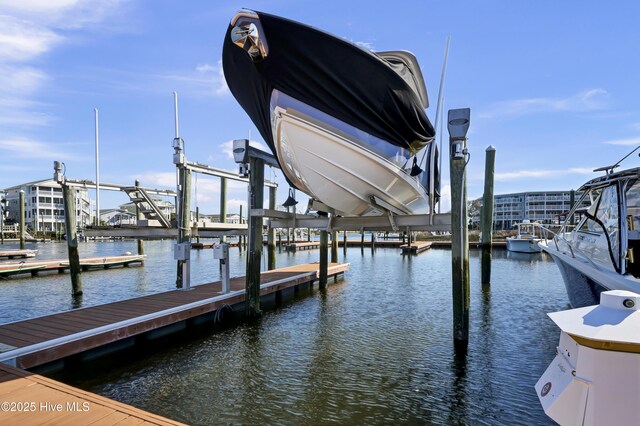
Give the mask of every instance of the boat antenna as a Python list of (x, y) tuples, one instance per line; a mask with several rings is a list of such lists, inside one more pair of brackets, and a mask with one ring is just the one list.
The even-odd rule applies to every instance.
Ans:
[(597, 168), (592, 171), (596, 172), (605, 171), (606, 176), (607, 175), (612, 174), (615, 168), (619, 167), (620, 164), (626, 159), (639, 149), (640, 149), (640, 145), (639, 145), (617, 162), (615, 164)]

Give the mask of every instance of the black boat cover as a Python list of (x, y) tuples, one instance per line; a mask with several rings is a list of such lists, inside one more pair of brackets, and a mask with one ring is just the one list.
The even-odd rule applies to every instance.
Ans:
[(433, 139), (434, 130), (423, 109), (424, 101), (407, 82), (410, 78), (398, 74), (393, 68), (399, 69), (397, 61), (391, 64), (375, 54), (345, 40), (294, 21), (256, 11), (269, 50), (265, 59), (254, 62), (245, 50), (234, 44), (231, 38), (233, 26), (229, 26), (223, 45), (223, 70), (231, 92), (249, 116), (270, 148), (275, 152), (270, 122), (270, 102), (272, 90), (276, 89), (308, 105), (396, 146), (405, 148), (412, 153), (417, 152)]

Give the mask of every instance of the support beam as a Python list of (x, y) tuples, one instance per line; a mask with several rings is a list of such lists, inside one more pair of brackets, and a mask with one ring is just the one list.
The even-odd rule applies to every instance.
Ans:
[[(262, 216), (257, 216), (249, 215), (249, 246), (247, 256), (248, 261), (246, 279), (246, 293), (245, 297), (246, 315), (250, 318), (254, 318), (259, 317), (262, 313), (260, 307), (260, 269), (262, 249), (262, 228), (263, 220)], [(250, 157), (249, 200), (249, 209), (263, 208), (264, 188), (264, 162), (261, 158)]]
[(70, 272), (72, 288), (72, 294), (74, 297), (81, 296), (83, 292), (78, 246), (76, 216), (75, 189), (63, 184), (62, 186), (63, 194), (63, 200), (65, 215), (66, 239), (68, 247), (69, 268)]
[(469, 314), (470, 302), (469, 269), (468, 228), (467, 217), (466, 170), (467, 159), (466, 134), (469, 125), (470, 109), (465, 109), (449, 110), (448, 117), (448, 128), (450, 136), (450, 173), (451, 195), (452, 273), (453, 325), (454, 344), (456, 348), (463, 349), (467, 347), (469, 334)]
[(494, 180), (495, 160), (496, 150), (492, 145), (486, 148), (485, 169), (485, 181), (483, 199), (483, 204), (481, 218), (481, 231), (482, 235), (481, 246), (482, 250), (481, 273), (481, 284), (489, 284), (491, 280), (491, 268), (492, 252), (491, 254), (494, 210)]

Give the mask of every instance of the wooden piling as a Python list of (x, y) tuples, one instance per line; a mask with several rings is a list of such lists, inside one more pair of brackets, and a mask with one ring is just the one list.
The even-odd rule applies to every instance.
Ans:
[[(243, 237), (242, 233), (241, 235), (240, 233), (238, 236), (238, 247), (240, 252), (242, 251)], [(242, 224), (243, 222), (243, 208), (242, 203), (239, 207), (239, 223)]]
[(249, 318), (255, 318), (261, 316), (260, 301), (260, 269), (262, 249), (263, 244), (262, 233), (263, 220), (261, 216), (252, 216), (253, 209), (259, 209), (263, 208), (264, 188), (264, 160), (250, 156), (249, 198), (250, 202), (248, 209), (249, 229), (249, 246), (247, 256), (248, 259), (245, 292), (246, 292), (245, 298), (246, 314)]
[[(570, 192), (569, 209), (568, 208), (569, 212), (573, 207), (575, 203), (575, 190), (572, 189)], [(575, 224), (575, 216), (573, 213), (569, 219), (569, 223), (572, 227), (569, 231), (573, 230), (572, 229)]]
[(375, 231), (372, 231), (371, 234), (371, 247), (372, 253), (375, 249), (375, 245), (376, 241)]
[(490, 145), (486, 150), (485, 173), (485, 181), (483, 199), (483, 204), (481, 216), (481, 231), (482, 235), (481, 246), (482, 251), (481, 270), (481, 284), (489, 284), (491, 279), (491, 261), (492, 255), (491, 251), (492, 245), (493, 220), (494, 200), (494, 182), (495, 160), (496, 149)]
[(343, 231), (343, 256), (346, 256), (347, 250), (347, 230)]
[(466, 130), (462, 134), (457, 123), (464, 123), (463, 119), (458, 118), (458, 114), (465, 112), (458, 110), (449, 110), (450, 152), (451, 217), (452, 263), (453, 334), (455, 347), (466, 347), (468, 342), (469, 326), (469, 313), (470, 299), (469, 276), (468, 221), (466, 185)]
[[(26, 232), (25, 217), (25, 195), (23, 190), (20, 190), (19, 195), (19, 220), (20, 232), (19, 237), (20, 245), (20, 249), (24, 250), (26, 247), (26, 240), (25, 236)], [(75, 208), (72, 210), (75, 211)]]
[(319, 279), (319, 287), (323, 288), (327, 285), (328, 277), (328, 233), (326, 229), (320, 231), (320, 256)]
[[(224, 177), (220, 177), (220, 223), (226, 223), (227, 218), (226, 209), (226, 201), (227, 179)], [(226, 237), (222, 234), (219, 239), (222, 244), (226, 241)]]
[(311, 242), (311, 233), (310, 228), (307, 228), (307, 242)]
[(361, 250), (364, 250), (364, 246), (365, 234), (363, 229), (361, 232)]
[(331, 262), (336, 263), (338, 262), (338, 235), (337, 231), (333, 230), (331, 233)]
[[(275, 239), (276, 229), (269, 226), (268, 231), (268, 270), (272, 270), (276, 268), (276, 250)], [(276, 201), (277, 189), (274, 185), (269, 188), (269, 209), (275, 210), (276, 206)]]
[(66, 239), (68, 247), (69, 268), (70, 272), (73, 296), (80, 296), (83, 294), (80, 259), (79, 259), (76, 218), (75, 189), (63, 184), (62, 186), (63, 194), (63, 202), (65, 214)]

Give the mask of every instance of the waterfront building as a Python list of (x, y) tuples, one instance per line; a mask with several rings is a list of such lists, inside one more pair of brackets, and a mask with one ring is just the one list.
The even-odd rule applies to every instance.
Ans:
[[(571, 191), (536, 191), (534, 192), (526, 192), (503, 194), (494, 196), (494, 226), (496, 230), (510, 230), (517, 223), (527, 220), (544, 224), (562, 224), (571, 207), (570, 203)], [(580, 198), (577, 192), (575, 198), (576, 203)]]
[[(3, 190), (5, 194), (7, 215), (5, 220), (19, 222), (19, 198), (20, 190), (24, 191), (25, 197), (25, 223), (28, 228), (35, 231), (53, 232), (64, 229), (65, 219), (62, 190), (61, 186), (51, 179), (46, 179), (17, 185)], [(76, 222), (79, 228), (83, 228), (91, 224), (92, 218), (91, 205), (87, 189), (79, 188), (74, 188), (75, 194), (75, 202)]]

